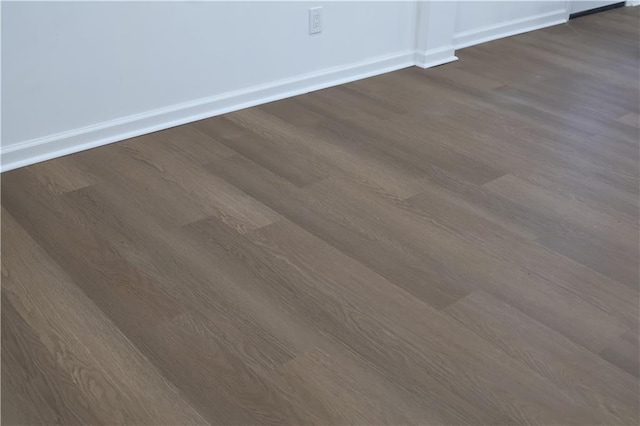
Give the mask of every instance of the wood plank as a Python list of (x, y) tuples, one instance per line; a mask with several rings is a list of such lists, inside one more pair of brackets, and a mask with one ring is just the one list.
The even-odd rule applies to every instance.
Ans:
[(431, 69), (410, 68), (188, 124), (3, 173), (2, 180), (2, 424), (26, 424), (638, 424), (638, 381), (640, 129), (639, 39), (640, 8), (621, 8), (458, 51), (460, 61)]
[(103, 239), (83, 217), (75, 212), (63, 199), (51, 196), (28, 169), (20, 169), (2, 178), (3, 185), (16, 186), (19, 181), (20, 191), (3, 191), (3, 206), (45, 251), (106, 314), (129, 337), (143, 332), (146, 328), (166, 319), (180, 314), (183, 310), (170, 295), (165, 292), (147, 275), (134, 268), (121, 254), (116, 248)]
[[(533, 212), (546, 223), (537, 230), (540, 243), (601, 273), (637, 289), (639, 277), (636, 262), (640, 255), (639, 250), (638, 227), (620, 222), (572, 200), (566, 200), (553, 194), (510, 175), (508, 175), (484, 185), (489, 189), (526, 207), (527, 211)], [(521, 222), (523, 226), (535, 227), (538, 221), (529, 219)]]
[[(147, 424), (204, 422), (203, 418), (184, 400), (180, 394), (97, 307), (80, 290), (73, 281), (31, 238), (5, 209), (2, 215), (2, 238), (13, 242), (3, 250), (3, 287), (2, 291), (3, 311), (3, 369), (7, 372), (8, 384), (3, 381), (3, 396), (15, 389), (17, 393), (33, 392), (27, 400), (35, 405), (21, 408), (24, 415), (31, 416), (30, 410), (34, 408), (39, 413), (40, 405), (53, 408), (53, 413), (41, 413), (37, 423), (59, 422), (84, 424), (91, 423), (122, 424), (126, 423)], [(16, 373), (9, 366), (21, 367), (26, 376), (16, 383), (13, 379)]]
[[(445, 267), (425, 256), (416, 257), (382, 236), (369, 235), (353, 224), (361, 219), (359, 212), (342, 213), (325, 206), (323, 201), (314, 197), (243, 158), (235, 157), (229, 161), (219, 164), (212, 164), (210, 170), (223, 177), (277, 212), (318, 236), (412, 294), (435, 307), (444, 307), (467, 293), (466, 289), (460, 285), (456, 271)], [(430, 284), (425, 286), (425, 281)]]
[(98, 422), (98, 418), (87, 406), (86, 397), (70, 376), (60, 369), (52, 353), (44, 346), (35, 332), (25, 321), (9, 301), (9, 298), (3, 289), (2, 296), (2, 379), (2, 420), (4, 424), (51, 424), (58, 423), (77, 424)]
[[(186, 155), (176, 152), (163, 146), (136, 140), (126, 142), (119, 146), (121, 154), (138, 163), (137, 169), (147, 168), (152, 173), (157, 171), (166, 185), (174, 185), (188, 193), (189, 198), (196, 202), (206, 216), (214, 215), (240, 232), (245, 232), (272, 223), (280, 218), (277, 214), (236, 188), (222, 181), (207, 173), (204, 169), (193, 164), (192, 160)], [(229, 156), (225, 155), (216, 157), (222, 161)]]
[[(458, 278), (457, 285), (469, 291), (478, 286), (518, 302), (518, 307), (553, 324), (594, 351), (598, 352), (611, 334), (627, 329), (623, 319), (603, 311), (586, 298), (576, 298), (573, 289), (580, 281), (569, 280), (565, 286), (556, 285), (555, 277), (546, 275), (547, 270), (539, 267), (541, 263), (550, 268), (552, 264), (548, 260), (552, 258), (528, 243), (503, 232), (474, 216), (460, 212), (440, 200), (436, 202), (417, 196), (405, 204), (394, 204), (387, 200), (369, 195), (356, 186), (342, 180), (332, 180), (313, 186), (315, 196), (331, 206), (331, 210), (337, 217), (351, 217), (348, 209), (358, 209), (360, 213), (352, 226), (374, 234), (377, 239), (391, 241), (394, 246), (403, 248), (405, 252), (420, 253), (422, 259), (431, 259), (444, 270), (454, 272)], [(582, 322), (566, 317), (578, 314)], [(596, 334), (593, 327), (597, 325), (602, 328)], [(451, 223), (457, 216), (465, 219)], [(542, 257), (548, 261), (539, 263)], [(593, 321), (588, 327), (586, 321)]]
[(621, 336), (609, 345), (601, 352), (601, 357), (636, 377), (640, 377), (640, 367), (639, 369), (640, 360), (639, 353), (640, 355), (639, 334), (637, 325)]
[(443, 312), (452, 317), (475, 333), (540, 374), (556, 383), (574, 398), (582, 400), (589, 406), (599, 407), (599, 411), (608, 417), (602, 420), (613, 424), (633, 424), (638, 422), (638, 401), (634, 396), (638, 391), (638, 381), (631, 376), (604, 362), (599, 356), (588, 351), (500, 300), (486, 293), (480, 291), (472, 293), (463, 299), (446, 308)]
[[(379, 365), (380, 357), (386, 359), (381, 365), (387, 365), (390, 370), (383, 377), (410, 394), (418, 393), (420, 404), (430, 408), (428, 418), (438, 422), (460, 422), (467, 423), (474, 417), (484, 418), (488, 421), (497, 421), (500, 417), (491, 410), (481, 412), (474, 408), (471, 413), (461, 410), (456, 413), (449, 407), (448, 399), (458, 399), (452, 392), (443, 389), (440, 394), (434, 394), (426, 384), (433, 383), (433, 378), (418, 372), (420, 379), (407, 375), (397, 364), (400, 359), (405, 363), (410, 361), (400, 355), (401, 351), (394, 346), (390, 353), (380, 352), (377, 341), (380, 336), (378, 329), (383, 324), (373, 324), (356, 314), (350, 314), (351, 310), (357, 309), (352, 301), (345, 305), (346, 293), (339, 293), (340, 283), (318, 274), (316, 263), (312, 267), (287, 260), (292, 255), (289, 250), (284, 251), (275, 237), (271, 237), (271, 228), (278, 234), (281, 227), (279, 222), (254, 232), (252, 236), (269, 231), (268, 245), (254, 246), (242, 236), (232, 232), (224, 225), (212, 218), (188, 225), (184, 230), (194, 239), (198, 239), (201, 248), (208, 253), (225, 253), (227, 266), (236, 265), (237, 286), (258, 286), (269, 290), (267, 297), (281, 299), (295, 300), (295, 303), (288, 303), (280, 308), (296, 316), (304, 324), (307, 331), (319, 335), (314, 338), (316, 344), (327, 350), (335, 350), (335, 344), (344, 345), (361, 356), (374, 353)], [(351, 261), (347, 268), (363, 271), (365, 283), (371, 283), (371, 279), (383, 282), (388, 287), (388, 283)], [(297, 248), (296, 241), (289, 238), (285, 244), (297, 253), (306, 252)], [(325, 258), (322, 254), (307, 248), (306, 253), (312, 257)], [(376, 301), (376, 305), (369, 303), (364, 305), (379, 311), (375, 306), (385, 300), (368, 298)], [(294, 333), (289, 339), (300, 340)], [(357, 297), (354, 293), (350, 293), (349, 298)], [(332, 288), (324, 289), (330, 282)], [(257, 241), (265, 241), (259, 237)]]
[[(450, 348), (449, 336), (460, 336), (465, 333), (452, 323), (444, 320), (432, 310), (414, 300), (408, 295), (399, 294), (394, 297), (389, 297), (393, 292), (387, 291), (388, 284), (365, 278), (359, 288), (352, 288), (353, 293), (344, 292), (347, 286), (335, 283), (333, 292), (340, 295), (338, 301), (348, 304), (344, 309), (358, 309), (358, 316), (350, 315), (350, 323), (362, 330), (360, 335), (364, 337), (365, 330), (358, 322), (369, 317), (372, 322), (377, 318), (385, 318), (385, 325), (379, 324), (378, 328), (389, 327), (386, 335), (396, 335), (399, 340), (386, 343), (388, 349), (400, 345), (398, 352), (404, 354), (402, 362), (427, 366), (430, 375), (447, 388), (455, 389), (455, 393), (465, 398), (475, 400), (479, 390), (464, 370), (473, 363), (474, 374), (482, 375), (481, 368), (475, 364), (478, 351), (489, 356), (481, 362), (487, 364), (497, 361), (496, 354), (470, 334), (461, 340), (466, 343)], [(258, 231), (261, 245), (273, 253), (274, 258), (284, 258), (309, 274), (328, 276), (322, 281), (330, 283), (335, 282), (332, 274), (321, 267), (326, 264), (336, 264), (336, 255), (329, 255), (334, 250), (310, 235), (297, 231), (295, 227), (283, 223), (271, 225)], [(532, 414), (520, 411), (518, 402), (504, 399), (493, 400), (491, 395), (498, 390), (490, 385), (483, 390), (489, 405), (512, 418), (528, 417)], [(340, 341), (347, 342), (351, 350), (372, 361), (381, 355), (379, 350), (359, 348), (364, 342), (352, 338)], [(402, 370), (396, 369), (399, 358), (377, 361), (374, 365), (386, 365), (388, 380), (393, 380)], [(451, 371), (441, 362), (440, 355), (453, 363), (461, 370)], [(428, 378), (420, 378), (420, 384), (413, 392), (425, 392), (424, 386), (430, 387)], [(505, 358), (500, 361), (503, 368), (510, 369), (510, 360)], [(403, 386), (414, 383), (412, 379), (403, 376)], [(529, 398), (525, 404), (548, 404), (539, 400), (535, 402)], [(530, 382), (529, 387), (544, 386), (541, 382)], [(439, 360), (432, 366), (430, 362), (434, 357)], [(420, 374), (420, 367), (416, 367), (413, 374)], [(456, 384), (464, 382), (464, 388), (458, 388)], [(440, 356), (432, 352), (437, 346)], [(567, 412), (568, 418), (576, 416)], [(495, 374), (496, 368), (490, 368)]]
[(618, 118), (617, 121), (638, 128), (640, 128), (640, 115), (636, 113), (628, 113)]
[[(93, 224), (96, 232), (117, 250), (136, 269), (150, 278), (164, 292), (169, 295), (188, 311), (197, 313), (216, 325), (221, 334), (228, 336), (228, 343), (245, 349), (245, 361), (255, 368), (274, 368), (293, 357), (284, 343), (274, 338), (264, 324), (269, 324), (268, 317), (261, 315), (263, 308), (260, 300), (254, 301), (252, 295), (240, 292), (233, 273), (225, 273), (225, 264), (209, 253), (200, 251), (197, 246), (176, 232), (166, 232), (158, 225), (145, 219), (144, 213), (136, 210), (119, 197), (113, 188), (97, 185), (65, 195), (65, 199), (72, 208)], [(152, 352), (148, 357), (153, 358)]]
[(309, 408), (315, 413), (323, 424), (408, 424), (423, 421), (430, 415), (426, 412), (421, 412), (406, 398), (400, 398), (397, 393), (388, 391), (393, 385), (371, 370), (363, 366), (358, 358), (343, 350), (340, 357), (333, 352), (329, 355), (320, 350), (316, 349), (287, 363), (268, 376), (280, 389), (299, 404)]

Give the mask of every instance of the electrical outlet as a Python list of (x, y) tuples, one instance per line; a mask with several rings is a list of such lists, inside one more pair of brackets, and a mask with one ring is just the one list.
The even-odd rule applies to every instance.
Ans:
[(309, 34), (314, 34), (322, 32), (322, 7), (314, 7), (309, 9)]

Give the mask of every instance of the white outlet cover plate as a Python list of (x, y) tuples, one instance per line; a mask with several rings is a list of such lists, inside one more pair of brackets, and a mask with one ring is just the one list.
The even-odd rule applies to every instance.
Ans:
[(322, 32), (322, 25), (323, 21), (322, 16), (322, 7), (314, 7), (309, 9), (309, 34), (316, 34)]

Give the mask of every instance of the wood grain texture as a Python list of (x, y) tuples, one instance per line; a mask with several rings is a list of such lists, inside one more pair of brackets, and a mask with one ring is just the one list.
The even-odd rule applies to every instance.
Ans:
[(640, 8), (622, 8), (459, 51), (460, 61), (429, 70), (407, 69), (201, 121), (23, 168), (2, 174), (2, 424), (234, 424), (635, 425), (639, 423), (639, 300), (640, 54), (638, 48)]

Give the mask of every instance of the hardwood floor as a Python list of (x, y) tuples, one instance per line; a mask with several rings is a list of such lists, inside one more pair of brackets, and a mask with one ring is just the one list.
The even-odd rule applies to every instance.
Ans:
[(412, 68), (217, 117), (8, 172), (2, 175), (2, 424), (457, 424), (635, 425), (639, 423), (639, 278), (640, 8), (621, 8), (542, 30), (461, 50), (458, 62), (427, 70)]

